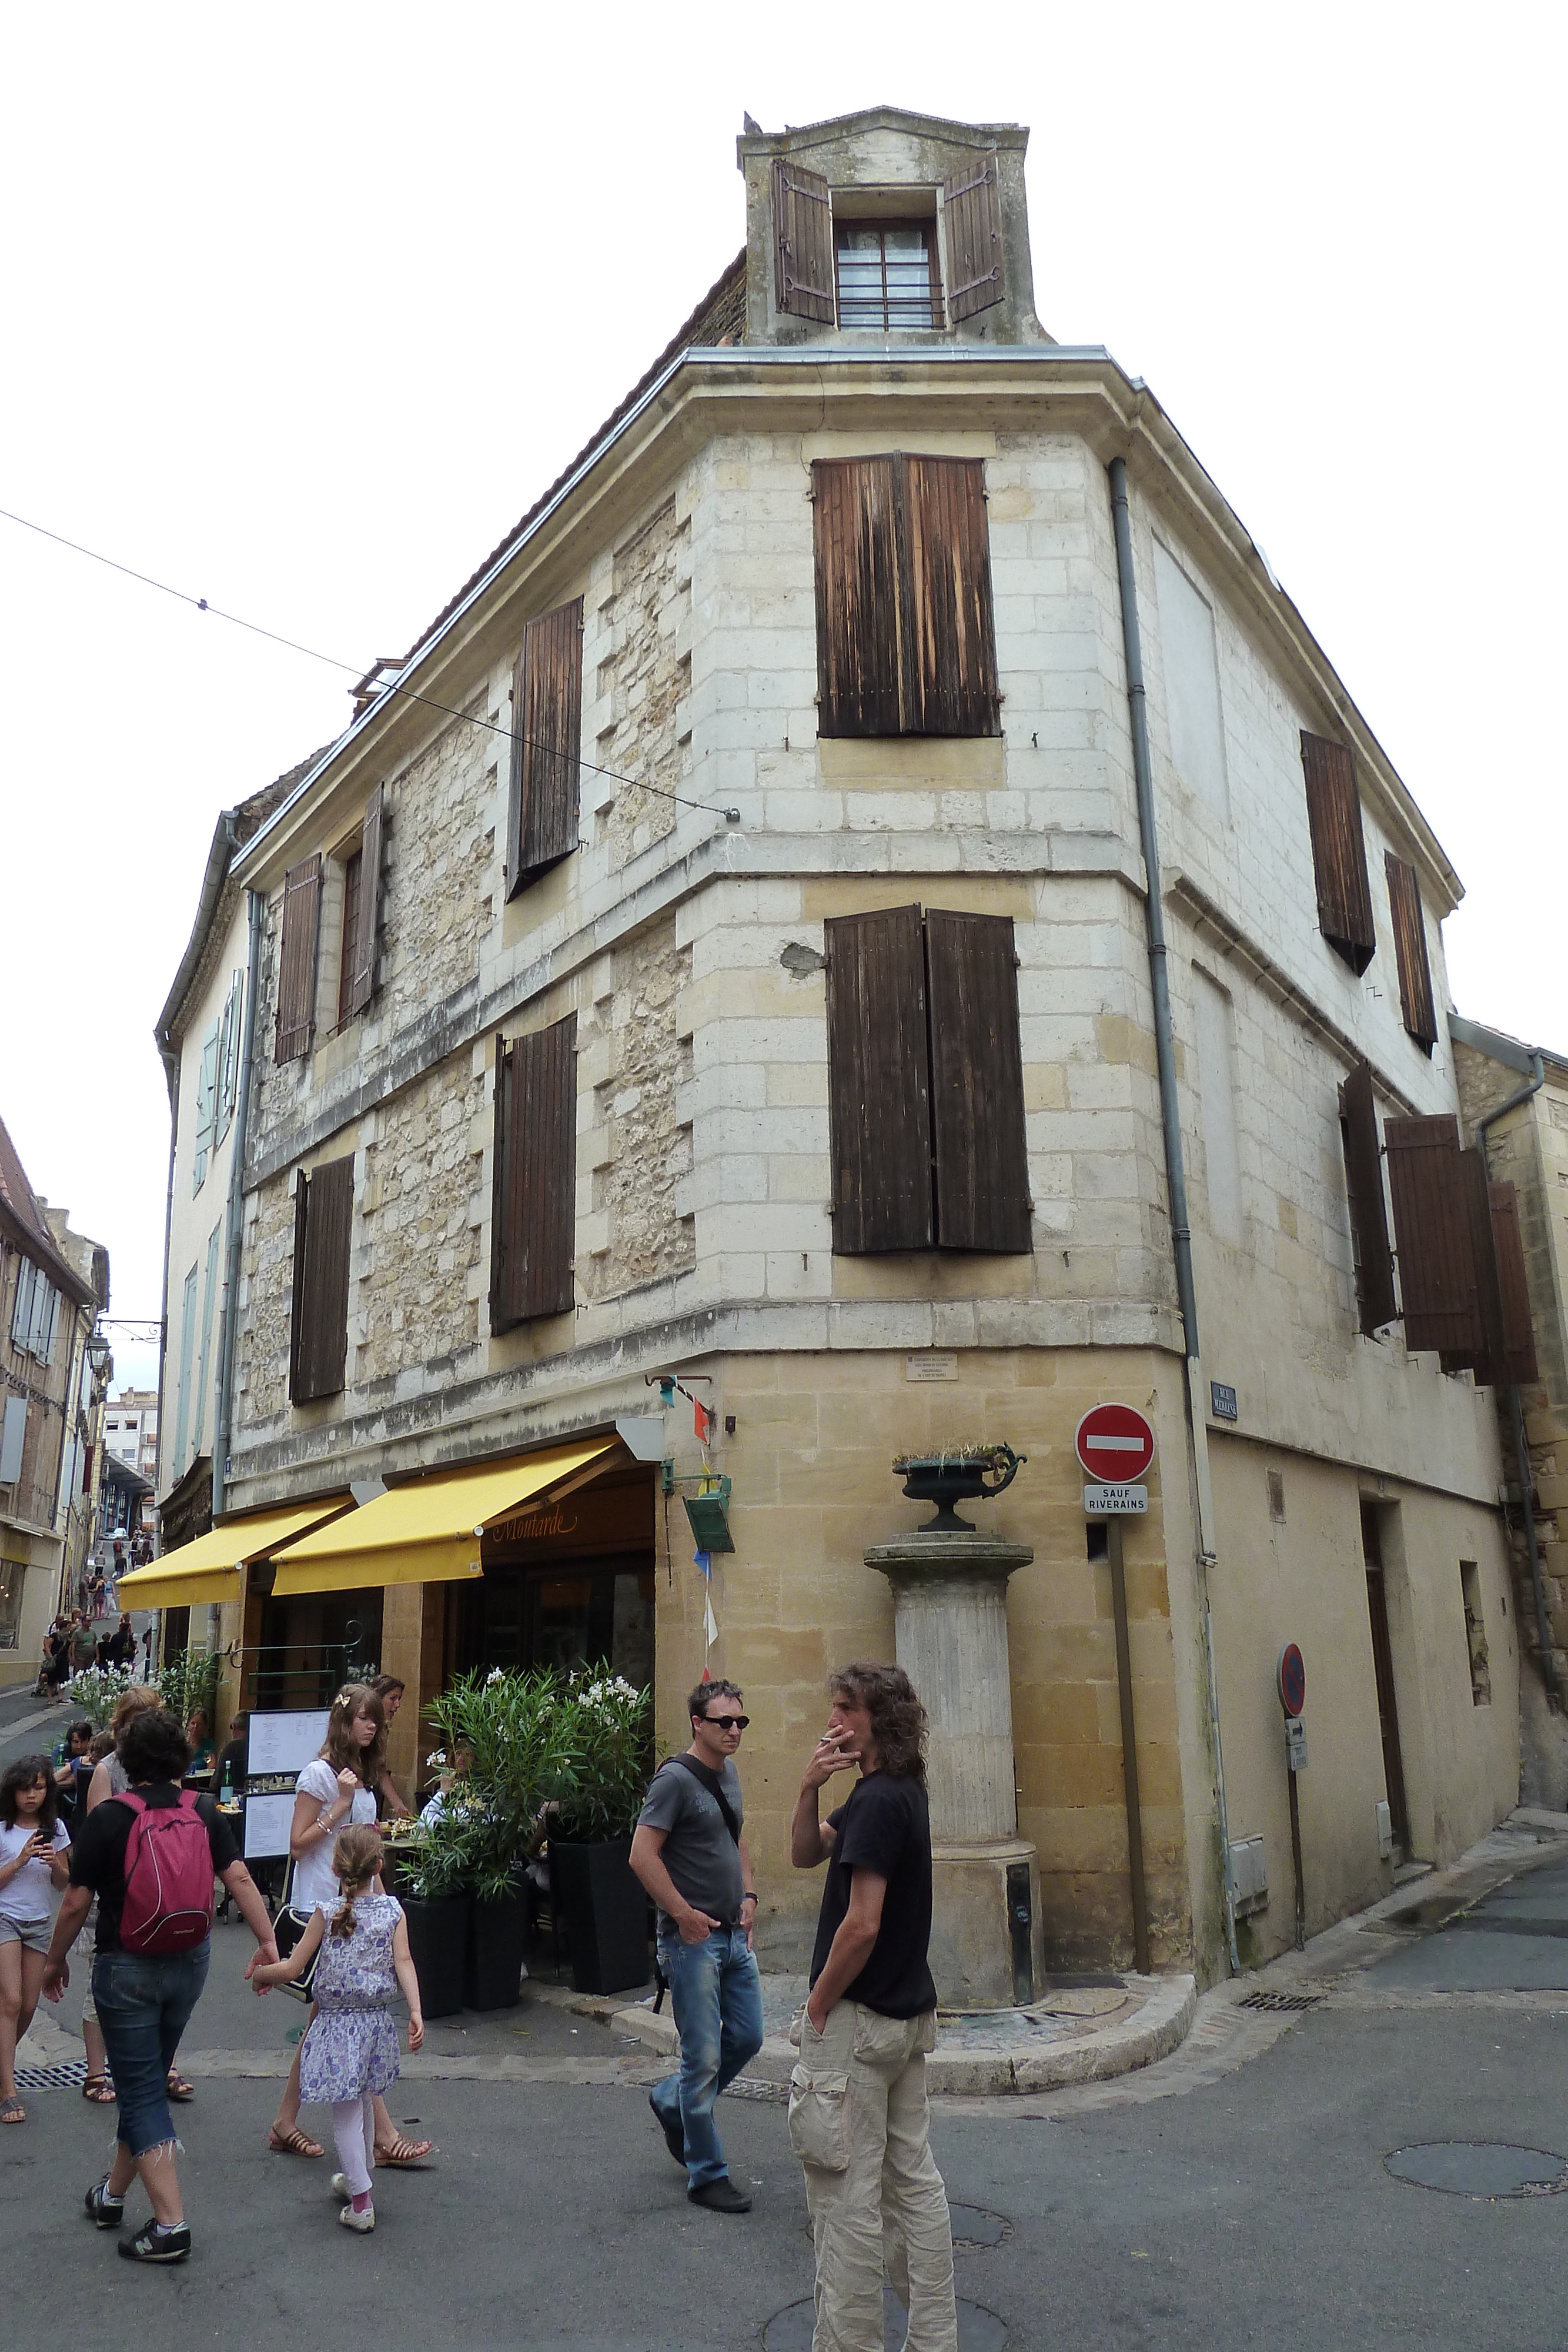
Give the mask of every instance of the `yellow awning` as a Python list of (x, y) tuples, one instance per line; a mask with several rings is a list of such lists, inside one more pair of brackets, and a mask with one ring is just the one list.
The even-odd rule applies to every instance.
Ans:
[(341, 1515), (351, 1507), (352, 1496), (341, 1491), (312, 1501), (276, 1507), (235, 1517), (141, 1570), (120, 1575), (116, 1587), (119, 1604), (123, 1610), (181, 1607), (193, 1603), (238, 1601), (244, 1598), (244, 1568), (254, 1560), (267, 1559), (282, 1545)]
[(617, 1438), (605, 1436), (547, 1449), (502, 1463), (429, 1475), (378, 1496), (347, 1517), (289, 1544), (276, 1556), (275, 1596), (284, 1596), (460, 1579), (481, 1574), (480, 1540), (486, 1528), (510, 1516), (522, 1505), (571, 1482), (620, 1450)]

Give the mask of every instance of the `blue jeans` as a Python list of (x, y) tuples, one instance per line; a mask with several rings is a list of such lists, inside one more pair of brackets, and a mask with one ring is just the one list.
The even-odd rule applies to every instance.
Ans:
[(727, 2164), (714, 2125), (714, 2102), (761, 2046), (764, 2034), (759, 1974), (743, 1927), (716, 1929), (701, 1944), (690, 1945), (661, 1927), (658, 1948), (681, 2043), (681, 2068), (655, 2086), (650, 2097), (661, 2122), (673, 2126), (678, 2118), (684, 2133), (689, 2187), (695, 2189), (727, 2177)]
[(167, 2096), (166, 2079), (183, 2031), (204, 1987), (209, 1965), (210, 1945), (205, 1942), (186, 1953), (142, 1955), (118, 1949), (98, 1955), (93, 1963), (92, 1990), (119, 2105), (118, 2139), (135, 2158), (173, 2142), (175, 2136)]

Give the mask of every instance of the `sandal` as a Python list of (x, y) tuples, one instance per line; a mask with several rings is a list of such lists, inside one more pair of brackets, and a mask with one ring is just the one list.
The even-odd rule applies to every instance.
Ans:
[(378, 2145), (374, 2150), (375, 2165), (395, 2168), (416, 2168), (434, 2152), (434, 2143), (428, 2139), (414, 2141), (400, 2134), (384, 2147)]
[(177, 2102), (185, 2103), (194, 2099), (195, 2093), (193, 2084), (181, 2076), (177, 2067), (170, 2067), (166, 2082), (166, 2097)]
[(269, 2128), (268, 2146), (271, 2150), (309, 2158), (319, 2158), (325, 2153), (322, 2146), (315, 2142), (296, 2126), (283, 2131), (275, 2122)]
[(115, 2103), (117, 2095), (105, 2074), (88, 2074), (81, 2085), (81, 2095), (90, 2103), (99, 2105)]
[(25, 2108), (19, 2097), (14, 2095), (0, 2099), (0, 2125), (18, 2125), (26, 2122), (26, 2116)]

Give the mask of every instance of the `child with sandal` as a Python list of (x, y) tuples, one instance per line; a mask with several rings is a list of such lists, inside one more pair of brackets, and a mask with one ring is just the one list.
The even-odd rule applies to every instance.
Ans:
[(69, 1834), (57, 1815), (57, 1793), (50, 1759), (35, 1754), (14, 1760), (0, 1777), (0, 2125), (20, 2125), (27, 2116), (16, 2091), (16, 2048), (29, 2028), (37, 2005), (51, 1929), (50, 1887), (63, 1888), (68, 1881)]

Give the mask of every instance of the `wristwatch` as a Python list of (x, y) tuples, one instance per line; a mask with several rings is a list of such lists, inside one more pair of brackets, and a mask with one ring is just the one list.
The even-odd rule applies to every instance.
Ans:
[(743, 1901), (748, 1900), (755, 1903), (758, 1900), (755, 1890), (743, 1890)]

